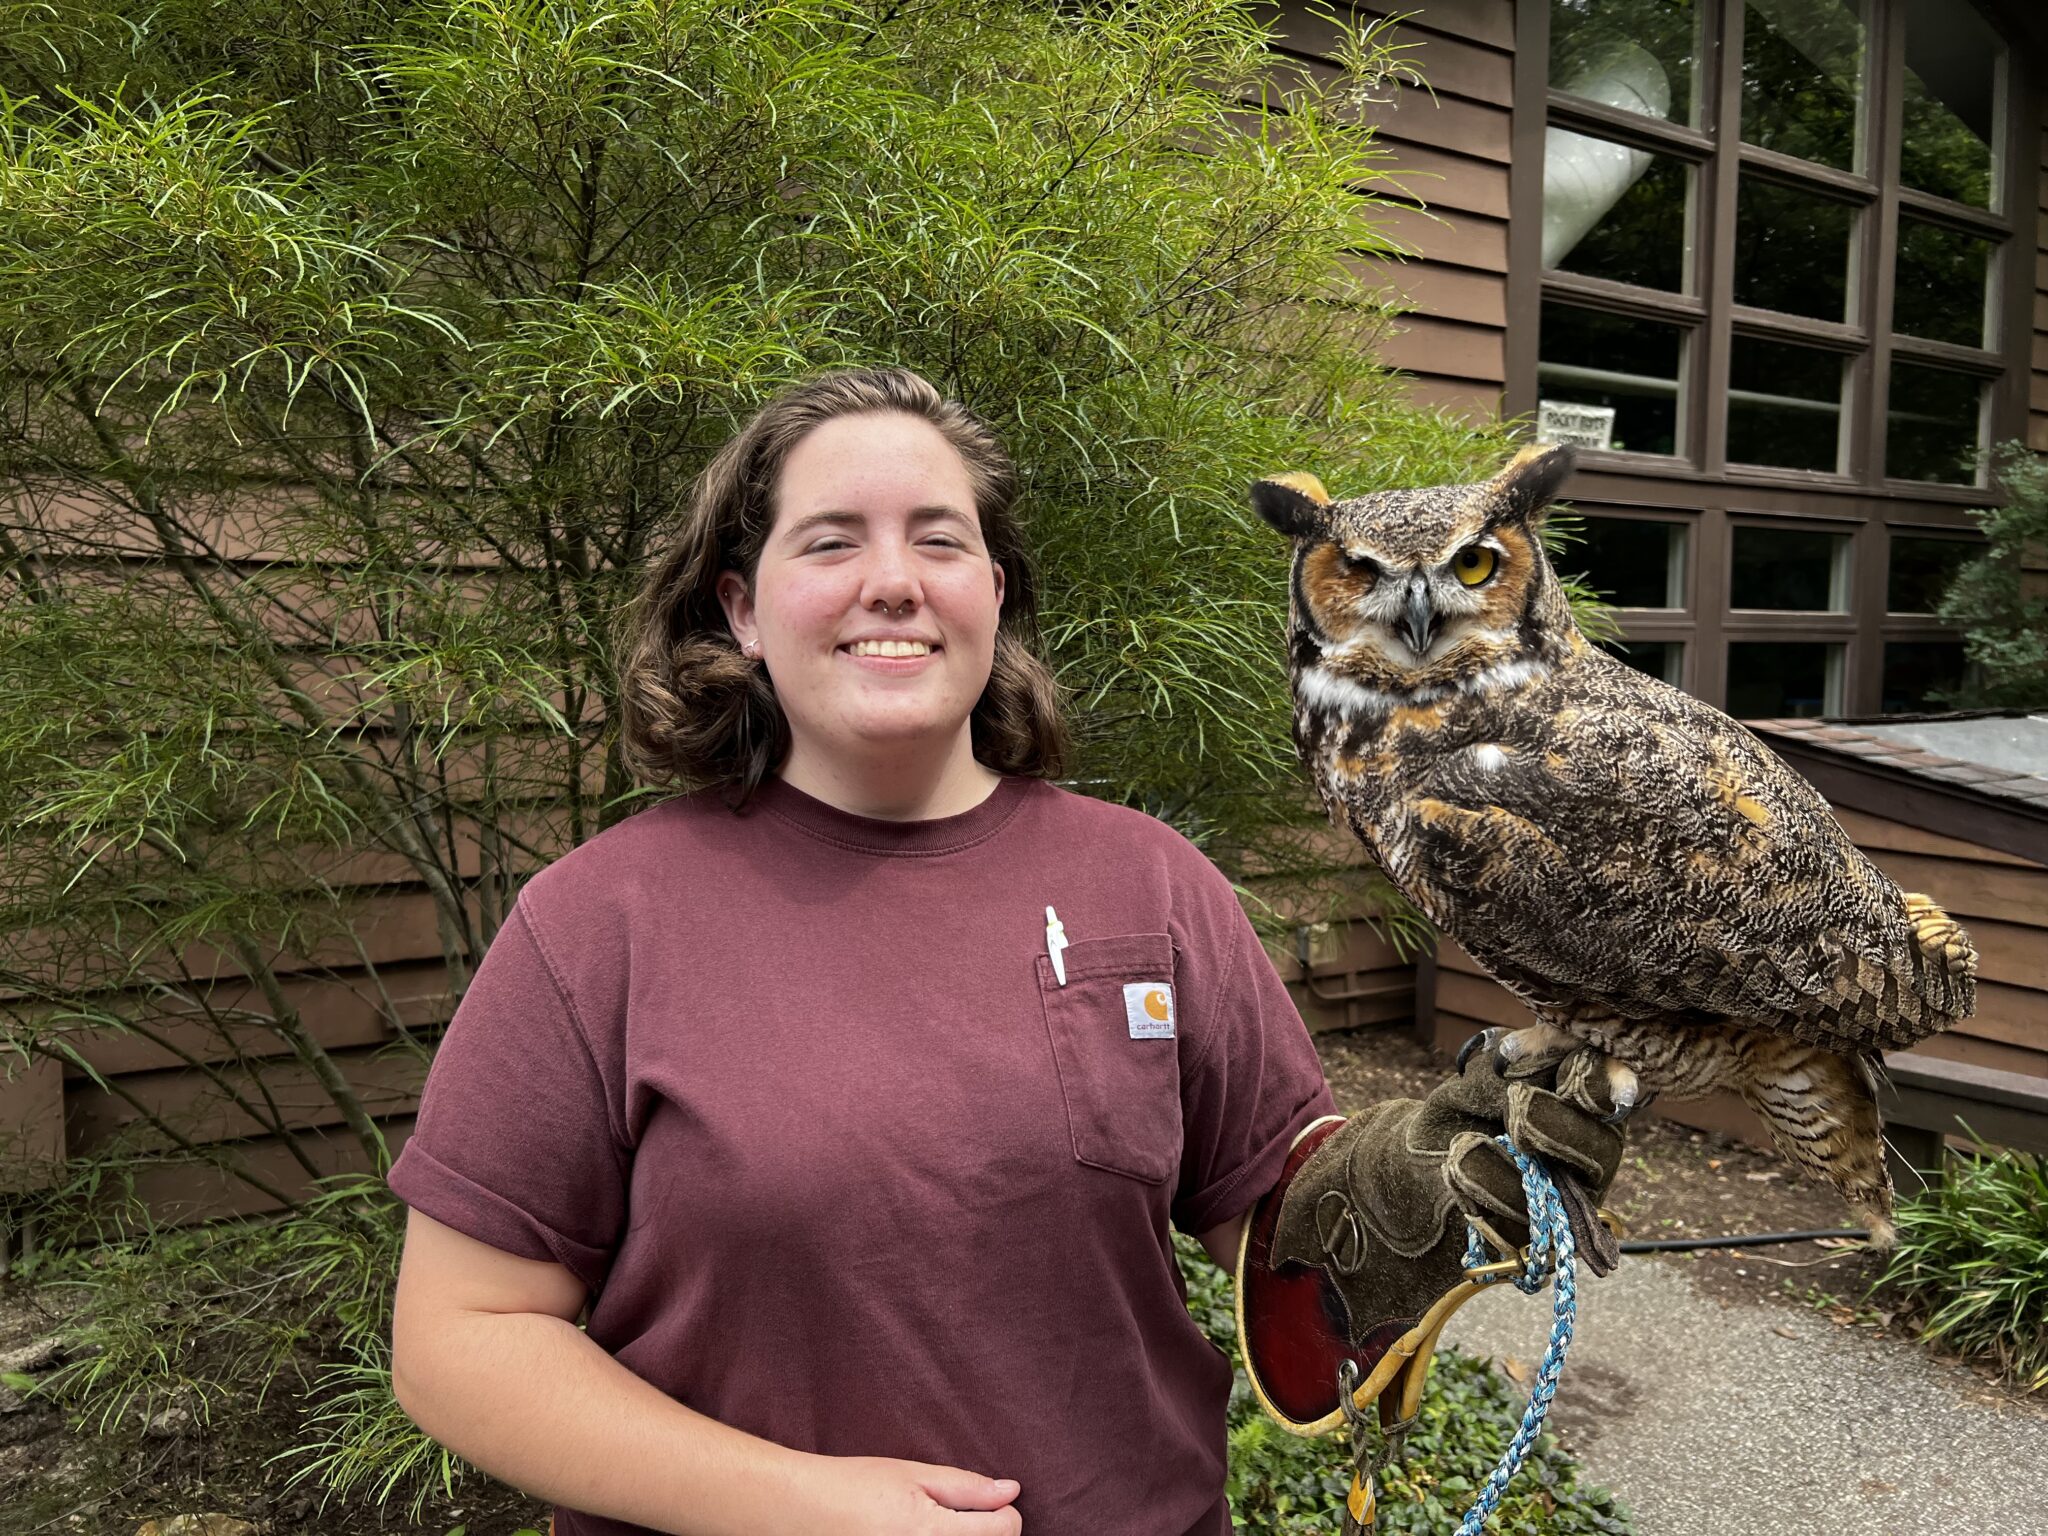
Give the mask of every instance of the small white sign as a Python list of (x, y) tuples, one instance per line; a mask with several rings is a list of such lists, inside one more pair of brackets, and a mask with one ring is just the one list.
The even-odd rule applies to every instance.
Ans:
[(1130, 1039), (1174, 1038), (1175, 1026), (1172, 987), (1165, 982), (1140, 982), (1126, 984), (1123, 989)]
[(1538, 443), (1563, 444), (1606, 450), (1611, 444), (1616, 410), (1610, 406), (1598, 406), (1546, 400), (1539, 402), (1536, 436)]

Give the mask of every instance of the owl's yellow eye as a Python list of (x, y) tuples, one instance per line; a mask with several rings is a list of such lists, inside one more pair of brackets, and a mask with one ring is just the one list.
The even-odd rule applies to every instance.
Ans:
[(1475, 587), (1487, 581), (1494, 572), (1496, 564), (1495, 554), (1490, 548), (1475, 544), (1460, 550), (1452, 562), (1454, 572), (1460, 582), (1469, 587)]

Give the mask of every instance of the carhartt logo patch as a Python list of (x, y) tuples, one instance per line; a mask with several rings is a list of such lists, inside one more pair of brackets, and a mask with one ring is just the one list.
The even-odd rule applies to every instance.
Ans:
[(1173, 1038), (1175, 1034), (1173, 995), (1171, 985), (1159, 982), (1126, 983), (1123, 992), (1130, 1037), (1134, 1039), (1157, 1038)]

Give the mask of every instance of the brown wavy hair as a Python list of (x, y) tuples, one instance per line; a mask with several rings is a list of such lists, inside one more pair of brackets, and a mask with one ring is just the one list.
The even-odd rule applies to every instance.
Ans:
[(683, 524), (622, 613), (618, 633), (622, 755), (630, 771), (647, 784), (724, 785), (729, 803), (738, 809), (787, 756), (791, 734), (765, 666), (741, 655), (715, 589), (722, 572), (738, 572), (750, 589), (775, 516), (774, 489), (786, 457), (807, 433), (838, 416), (896, 411), (931, 423), (961, 455), (972, 483), (982, 537), (1006, 579), (990, 677), (970, 717), (972, 748), (977, 761), (1000, 773), (1053, 777), (1064, 764), (1067, 738), (1056, 682), (1038, 651), (1037, 590), (1014, 509), (1017, 476), (996, 433), (964, 407), (908, 368), (837, 370), (791, 387), (768, 402), (714, 455), (692, 486)]

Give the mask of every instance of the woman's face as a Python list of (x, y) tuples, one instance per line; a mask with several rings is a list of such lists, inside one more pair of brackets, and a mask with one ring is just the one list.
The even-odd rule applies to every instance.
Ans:
[(775, 515), (750, 591), (735, 572), (721, 577), (718, 591), (736, 640), (758, 647), (791, 728), (794, 752), (835, 757), (884, 749), (954, 749), (989, 678), (1004, 581), (983, 540), (967, 465), (941, 432), (920, 418), (893, 412), (839, 416), (812, 430), (788, 453), (775, 488)]

